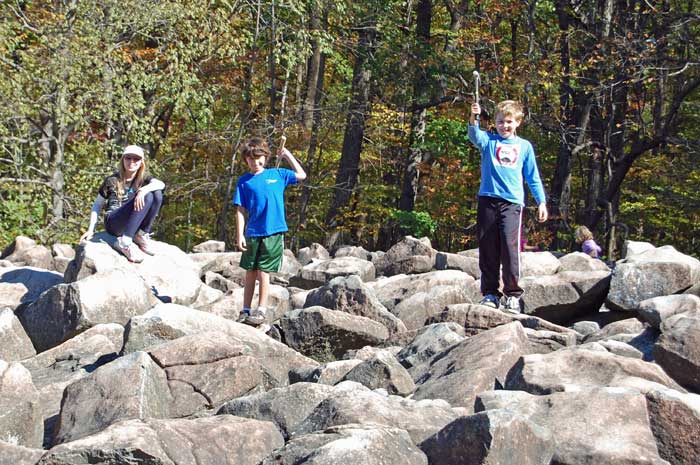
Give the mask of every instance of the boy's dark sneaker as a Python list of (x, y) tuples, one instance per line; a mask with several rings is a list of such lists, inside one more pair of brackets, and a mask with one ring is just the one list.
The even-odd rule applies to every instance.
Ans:
[(239, 323), (245, 323), (245, 321), (250, 315), (250, 309), (248, 309), (244, 308), (239, 314), (237, 321)]
[(520, 300), (518, 297), (512, 296), (507, 296), (504, 301), (503, 310), (506, 312), (514, 314), (521, 314)]
[(485, 306), (496, 309), (498, 309), (500, 305), (500, 301), (499, 297), (493, 294), (487, 294), (480, 300), (479, 304)]

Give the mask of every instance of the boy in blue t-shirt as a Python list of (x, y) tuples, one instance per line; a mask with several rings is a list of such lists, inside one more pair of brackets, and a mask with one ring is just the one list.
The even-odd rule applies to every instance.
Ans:
[[(265, 322), (266, 308), (270, 279), (269, 272), (278, 272), (281, 267), (284, 248), (284, 234), (288, 229), (285, 218), (284, 201), (284, 191), (288, 185), (296, 184), (306, 178), (306, 174), (300, 164), (287, 149), (282, 148), (278, 154), (278, 159), (286, 159), (292, 167), (294, 171), (285, 168), (266, 169), (265, 164), (271, 153), (267, 144), (262, 138), (250, 138), (243, 143), (241, 153), (250, 171), (239, 177), (232, 205), (237, 206), (236, 218), (237, 228), (237, 246), (243, 251), (239, 265), (246, 270), (244, 293), (244, 306), (242, 314), (245, 323), (257, 326)], [(259, 303), (257, 309), (251, 313), (251, 307), (256, 279), (259, 283)], [(246, 228), (246, 212), (248, 221)]]
[(481, 150), (481, 182), (478, 196), (477, 223), (477, 236), (479, 248), (479, 264), (481, 272), (481, 292), (484, 297), (479, 303), (497, 309), (501, 303), (501, 294), (499, 290), (499, 272), (502, 266), (504, 309), (512, 313), (520, 313), (520, 297), (523, 292), (518, 283), (520, 275), (520, 246), (522, 210), (525, 203), (524, 178), (538, 205), (538, 222), (545, 222), (548, 216), (545, 194), (537, 166), (534, 151), (530, 142), (517, 136), (516, 130), (522, 122), (523, 114), (522, 106), (518, 102), (507, 100), (497, 104), (496, 123), (497, 135), (480, 129), (475, 117), (482, 112), (478, 103), (472, 103), (468, 132), (469, 140)]

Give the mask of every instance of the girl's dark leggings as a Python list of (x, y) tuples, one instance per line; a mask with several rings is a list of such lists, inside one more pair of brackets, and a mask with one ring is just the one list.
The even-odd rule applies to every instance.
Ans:
[(105, 221), (105, 227), (108, 233), (117, 236), (127, 236), (133, 238), (137, 231), (140, 229), (146, 233), (150, 233), (152, 228), (153, 223), (162, 205), (163, 197), (161, 189), (147, 193), (144, 198), (144, 208), (137, 212), (134, 208), (135, 196), (123, 204), (116, 210), (109, 214)]
[(499, 278), (502, 270), (503, 294), (510, 296), (520, 297), (524, 291), (519, 285), (520, 269), (521, 205), (497, 198), (482, 196), (478, 199), (477, 220), (477, 234), (479, 250), (479, 264), (481, 272), (481, 291), (483, 295), (492, 294), (499, 296)]

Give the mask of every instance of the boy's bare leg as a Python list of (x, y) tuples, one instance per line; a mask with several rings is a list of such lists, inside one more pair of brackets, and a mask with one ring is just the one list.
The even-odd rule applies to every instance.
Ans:
[(269, 291), (270, 279), (270, 274), (267, 272), (261, 270), (257, 270), (257, 276), (259, 284), (259, 307), (267, 307), (267, 303)]
[(251, 306), (255, 288), (255, 282), (258, 276), (258, 270), (247, 270), (245, 276), (244, 299), (244, 308), (251, 308)]

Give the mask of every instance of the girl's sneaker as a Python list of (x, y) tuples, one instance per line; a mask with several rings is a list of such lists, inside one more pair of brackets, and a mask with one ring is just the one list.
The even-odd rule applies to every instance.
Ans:
[(134, 237), (133, 242), (145, 253), (151, 256), (155, 254), (153, 247), (153, 242), (150, 237), (150, 233), (145, 233), (143, 234), (136, 234)]
[(133, 242), (129, 245), (125, 245), (118, 239), (114, 244), (114, 248), (121, 253), (126, 257), (128, 261), (135, 263), (141, 263), (145, 258), (142, 252), (135, 246)]

